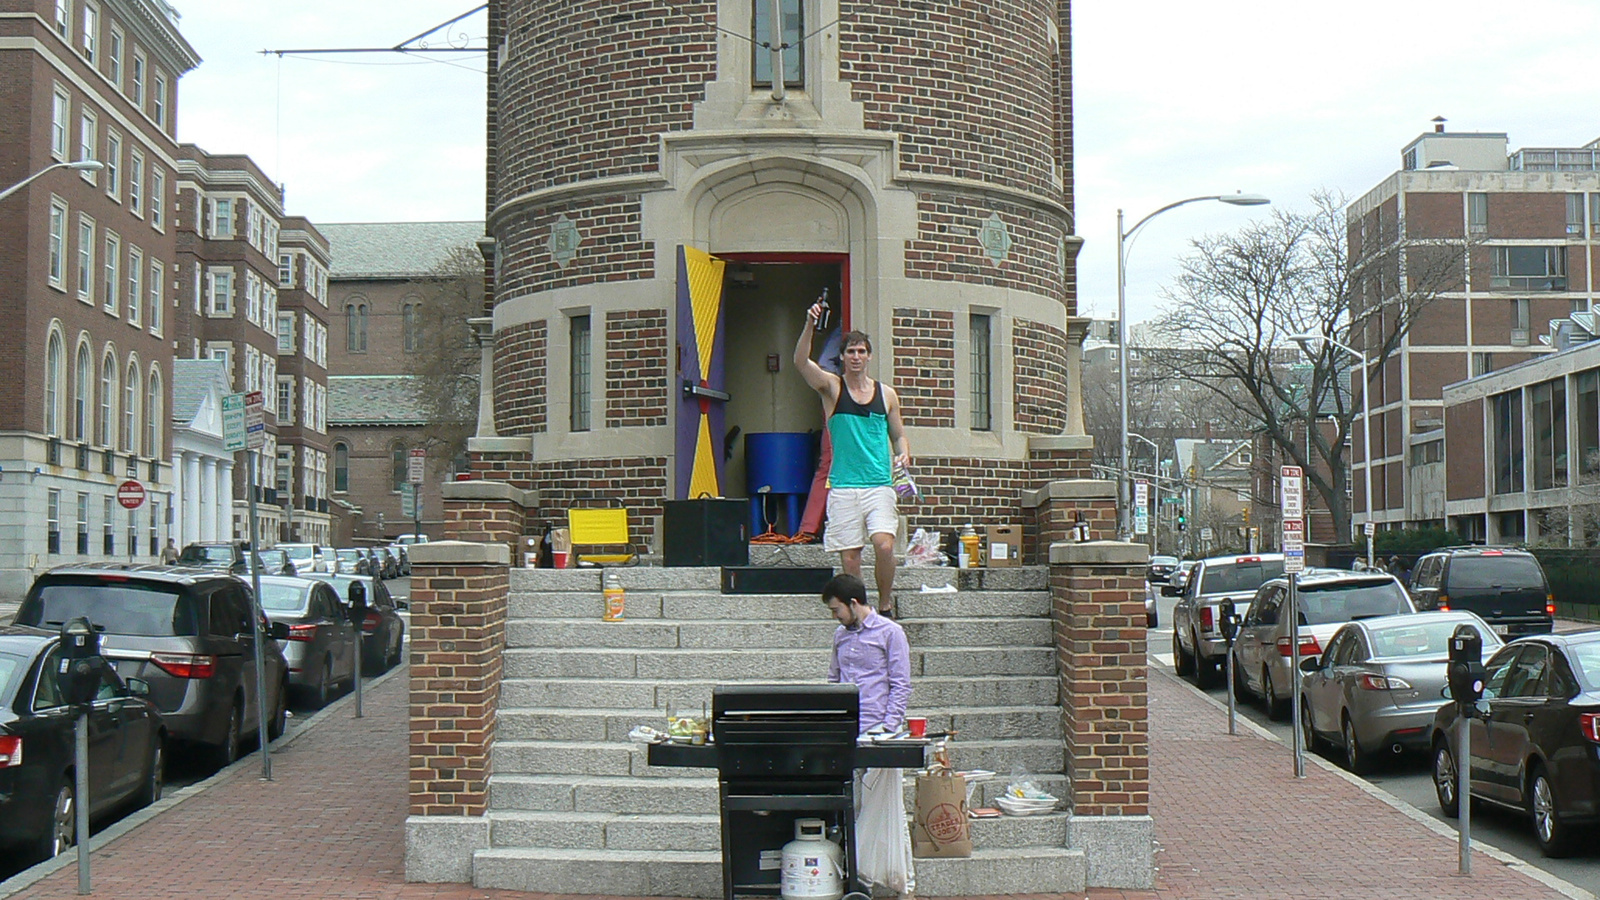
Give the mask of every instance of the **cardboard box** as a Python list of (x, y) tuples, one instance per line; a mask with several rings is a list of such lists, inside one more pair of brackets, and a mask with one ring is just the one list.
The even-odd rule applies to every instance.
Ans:
[(1021, 566), (1020, 552), (1021, 530), (1019, 526), (1008, 525), (1006, 526), (986, 526), (985, 534), (986, 566), (996, 568)]

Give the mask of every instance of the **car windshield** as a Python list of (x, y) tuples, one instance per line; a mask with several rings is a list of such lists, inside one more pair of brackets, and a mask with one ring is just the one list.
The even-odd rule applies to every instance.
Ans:
[(230, 564), (233, 558), (232, 548), (224, 545), (213, 545), (207, 546), (191, 545), (184, 548), (179, 557), (179, 562), (191, 564)]
[(19, 680), (23, 677), (28, 665), (28, 660), (22, 657), (6, 654), (0, 654), (0, 697), (9, 697), (14, 691)]
[(1439, 621), (1410, 623), (1401, 625), (1369, 627), (1373, 658), (1421, 657), (1442, 657), (1447, 655), (1450, 637), (1461, 624), (1471, 624), (1481, 635), (1485, 655), (1498, 648), (1501, 642), (1495, 634), (1474, 623), (1465, 622), (1457, 619), (1446, 619)]
[(1509, 586), (1517, 587), (1528, 586), (1542, 587), (1544, 583), (1541, 570), (1537, 562), (1530, 556), (1460, 556), (1451, 562), (1449, 573), (1449, 587), (1451, 591), (1481, 590)]
[(1309, 625), (1347, 622), (1355, 619), (1414, 612), (1403, 589), (1393, 579), (1378, 583), (1338, 583), (1321, 586), (1301, 586), (1299, 594), (1300, 622)]
[(262, 550), (258, 554), (263, 563), (268, 566), (276, 566), (280, 567), (285, 562), (287, 554), (280, 550)]
[(117, 583), (94, 581), (87, 583), (55, 583), (45, 585), (24, 602), (17, 616), (16, 623), (54, 629), (73, 618), (84, 617), (98, 630), (112, 634), (147, 636), (191, 636), (198, 633), (195, 611), (190, 598), (176, 587), (162, 584)]
[(262, 583), (261, 588), (261, 602), (263, 610), (278, 611), (292, 611), (306, 608), (309, 592), (305, 586), (290, 584), (278, 584)]
[(314, 549), (310, 546), (286, 546), (281, 548), (290, 558), (298, 560), (307, 560), (312, 558)]
[(338, 550), (337, 553), (338, 558), (343, 559), (358, 559), (361, 555), (359, 551), (351, 549), (352, 550)]
[(1205, 566), (1199, 591), (1202, 595), (1219, 593), (1254, 592), (1267, 581), (1283, 574), (1284, 564), (1282, 560), (1257, 560), (1248, 562), (1209, 564)]
[(1593, 639), (1569, 644), (1565, 649), (1566, 655), (1587, 692), (1600, 690), (1600, 633)]

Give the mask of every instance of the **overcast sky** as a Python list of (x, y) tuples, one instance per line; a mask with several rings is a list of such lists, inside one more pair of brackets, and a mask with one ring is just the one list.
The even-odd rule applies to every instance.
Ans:
[[(1191, 196), (1242, 191), (1266, 194), (1278, 205), (1304, 207), (1311, 192), (1326, 187), (1356, 198), (1399, 167), (1400, 149), (1442, 114), (1449, 130), (1508, 132), (1511, 147), (1579, 146), (1600, 137), (1600, 71), (1592, 60), (1592, 38), (1600, 32), (1600, 3), (1595, 0), (1462, 0), (1449, 4), (1388, 0), (1300, 3), (1281, 0), (1076, 0), (1073, 28), (1078, 232), (1086, 241), (1080, 261), (1080, 308), (1086, 315), (1115, 316), (1115, 210), (1125, 208), (1129, 225), (1160, 206)], [(482, 219), (483, 211), (483, 56), (461, 55), (435, 61), (384, 54), (277, 58), (257, 51), (325, 47), (387, 47), (474, 8), (472, 0), (177, 0), (184, 34), (206, 61), (181, 81), (178, 134), (212, 152), (246, 152), (287, 187), (287, 210), (321, 222)], [(1192, 236), (1228, 230), (1261, 211), (1205, 202), (1174, 210), (1151, 222), (1129, 254), (1129, 319), (1140, 322), (1161, 310), (1159, 294)], [(480, 12), (451, 30), (484, 45), (485, 17)]]

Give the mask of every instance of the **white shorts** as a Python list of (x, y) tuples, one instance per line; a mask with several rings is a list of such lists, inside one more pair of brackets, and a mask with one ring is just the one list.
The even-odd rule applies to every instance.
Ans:
[(830, 488), (827, 500), (827, 525), (824, 535), (824, 549), (830, 552), (860, 548), (868, 544), (870, 535), (881, 534), (896, 535), (898, 525), (895, 489), (888, 486), (867, 488)]

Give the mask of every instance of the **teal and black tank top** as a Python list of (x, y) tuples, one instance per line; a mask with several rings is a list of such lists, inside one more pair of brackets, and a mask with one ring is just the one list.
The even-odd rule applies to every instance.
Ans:
[(881, 382), (873, 381), (873, 394), (868, 403), (862, 404), (852, 399), (847, 385), (841, 384), (839, 397), (828, 420), (832, 449), (832, 460), (829, 478), (830, 486), (836, 488), (865, 488), (892, 485), (891, 454), (886, 406)]

